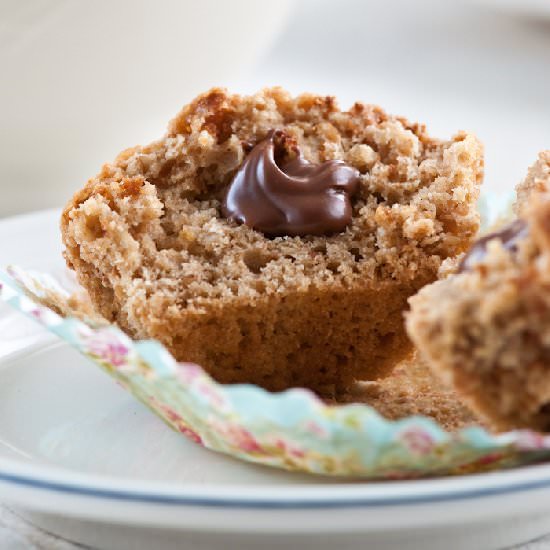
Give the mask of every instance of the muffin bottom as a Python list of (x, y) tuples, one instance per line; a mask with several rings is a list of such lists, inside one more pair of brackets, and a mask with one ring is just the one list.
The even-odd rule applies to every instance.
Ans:
[[(278, 391), (293, 387), (307, 387), (322, 395), (336, 395), (347, 388), (356, 380), (374, 380), (388, 374), (396, 363), (411, 354), (412, 346), (404, 330), (403, 311), (406, 307), (407, 298), (426, 282), (417, 280), (407, 285), (395, 282), (383, 282), (372, 288), (310, 290), (299, 293), (267, 297), (253, 304), (224, 302), (223, 306), (183, 318), (167, 313), (162, 318), (154, 319), (146, 309), (136, 308), (145, 318), (131, 322), (123, 315), (115, 319), (121, 328), (136, 338), (154, 338), (163, 343), (176, 359), (199, 364), (220, 383), (253, 383), (272, 391)], [(139, 332), (135, 330), (136, 325), (144, 328)]]

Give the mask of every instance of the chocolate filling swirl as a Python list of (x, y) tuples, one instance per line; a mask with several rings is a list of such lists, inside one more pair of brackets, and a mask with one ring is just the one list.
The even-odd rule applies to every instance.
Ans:
[(327, 235), (342, 232), (350, 224), (352, 217), (351, 197), (357, 190), (360, 175), (359, 171), (340, 160), (332, 160), (317, 164), (304, 159), (298, 147), (294, 147), (296, 157), (290, 158), (284, 146), (284, 132), (271, 130), (267, 137), (253, 148), (234, 177), (226, 193), (222, 207), (224, 217), (249, 226), (269, 236), (284, 236)]
[(486, 255), (488, 242), (494, 239), (500, 240), (504, 248), (513, 253), (517, 252), (518, 242), (527, 236), (528, 231), (528, 227), (525, 220), (517, 219), (497, 232), (490, 233), (477, 240), (461, 261), (458, 268), (458, 273), (471, 271), (476, 264), (483, 260)]

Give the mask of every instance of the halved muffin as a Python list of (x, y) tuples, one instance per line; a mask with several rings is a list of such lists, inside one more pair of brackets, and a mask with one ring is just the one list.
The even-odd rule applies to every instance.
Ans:
[(434, 371), (464, 399), (471, 408), (486, 418), (497, 428), (504, 429), (529, 427), (550, 432), (550, 151), (545, 151), (531, 168), (526, 178), (517, 188), (518, 198), (515, 207), (518, 218), (498, 231), (481, 237), (462, 260), (457, 273), (424, 288), (410, 300), (411, 310), (407, 322), (409, 334)]
[[(479, 227), (475, 205), (482, 176), (482, 148), (475, 137), (461, 132), (448, 142), (429, 138), (423, 126), (389, 115), (377, 107), (357, 102), (349, 111), (339, 111), (334, 98), (305, 94), (294, 98), (278, 87), (245, 97), (214, 88), (185, 107), (170, 124), (165, 137), (149, 145), (126, 150), (78, 192), (64, 210), (61, 223), (66, 258), (101, 314), (135, 338), (157, 338), (180, 360), (197, 362), (221, 382), (250, 382), (275, 390), (304, 385), (326, 395), (347, 387), (356, 379), (374, 379), (387, 374), (393, 365), (412, 351), (402, 323), (408, 297), (435, 278), (441, 262), (466, 250)], [(269, 232), (263, 223), (250, 223), (227, 206), (232, 186), (244, 185), (249, 215), (255, 217), (260, 182), (249, 184), (259, 174), (270, 178), (270, 208), (286, 223)], [(316, 222), (334, 214), (340, 226), (317, 223), (297, 227), (295, 214)], [(280, 182), (293, 168), (292, 191), (279, 201)], [(343, 190), (340, 176), (331, 174), (333, 169), (355, 175), (354, 184)], [(301, 185), (311, 186), (307, 196), (292, 202)], [(261, 153), (261, 169), (250, 163)], [(313, 182), (305, 166), (320, 178)], [(261, 218), (267, 210), (258, 202)], [(347, 208), (348, 219), (339, 216)]]

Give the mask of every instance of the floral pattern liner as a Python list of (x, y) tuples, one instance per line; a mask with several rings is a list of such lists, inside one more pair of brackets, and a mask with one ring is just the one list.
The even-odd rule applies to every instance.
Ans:
[(550, 457), (550, 436), (527, 431), (517, 431), (493, 436), (480, 427), (469, 427), (455, 433), (446, 432), (432, 419), (416, 416), (396, 421), (386, 420), (372, 408), (363, 404), (327, 405), (306, 389), (293, 389), (273, 394), (253, 385), (220, 385), (196, 364), (177, 362), (161, 344), (155, 341), (133, 341), (116, 327), (59, 315), (39, 301), (55, 296), (60, 303), (70, 295), (49, 276), (10, 267), (0, 274), (0, 298), (22, 312), (30, 316), (75, 348), (110, 375), (174, 429), (197, 444), (240, 459), (274, 467), (317, 474), (384, 479), (408, 478), (484, 471), (523, 464)]

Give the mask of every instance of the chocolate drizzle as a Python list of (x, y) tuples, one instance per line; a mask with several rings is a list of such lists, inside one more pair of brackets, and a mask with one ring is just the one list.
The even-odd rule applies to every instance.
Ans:
[(528, 226), (524, 220), (518, 219), (506, 226), (500, 231), (488, 234), (476, 241), (472, 247), (462, 260), (458, 269), (458, 273), (466, 272), (472, 270), (477, 263), (483, 260), (486, 254), (488, 242), (494, 239), (500, 240), (504, 248), (512, 252), (517, 252), (518, 242), (524, 238), (528, 232)]
[(339, 159), (316, 164), (304, 159), (298, 147), (293, 145), (294, 158), (290, 158), (284, 142), (289, 138), (282, 132), (272, 130), (265, 139), (257, 144), (248, 155), (229, 186), (222, 205), (222, 214), (227, 218), (249, 226), (269, 236), (285, 236), (325, 235), (342, 232), (352, 220), (352, 208), (350, 198), (356, 191), (359, 181), (360, 172)]

